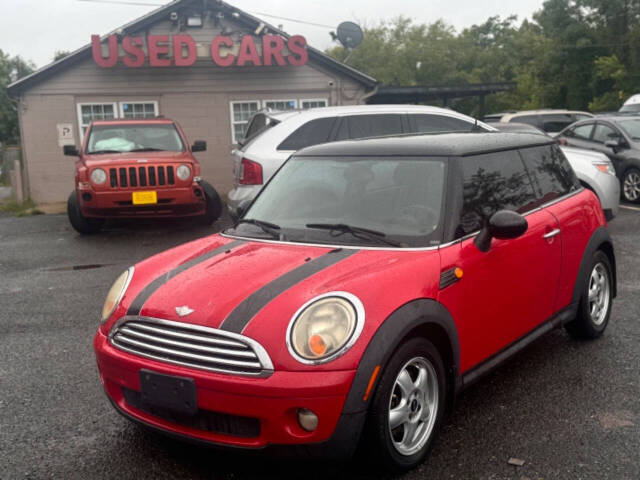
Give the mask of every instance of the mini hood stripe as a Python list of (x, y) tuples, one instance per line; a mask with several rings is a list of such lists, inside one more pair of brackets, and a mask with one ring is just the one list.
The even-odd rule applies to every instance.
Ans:
[(228, 315), (219, 327), (220, 329), (240, 334), (256, 314), (271, 301), (279, 295), (293, 286), (311, 276), (345, 259), (360, 251), (353, 249), (339, 249), (333, 250), (310, 261), (292, 270), (261, 287), (243, 301)]
[(205, 261), (226, 251), (246, 243), (244, 240), (235, 240), (205, 253), (186, 262), (158, 277), (146, 286), (136, 297), (129, 307), (126, 315), (139, 315), (142, 308), (145, 303), (151, 296), (156, 291), (163, 285), (171, 279), (183, 272)]

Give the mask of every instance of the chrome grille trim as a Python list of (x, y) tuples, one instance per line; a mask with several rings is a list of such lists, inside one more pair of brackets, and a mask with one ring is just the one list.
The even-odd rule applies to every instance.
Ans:
[(245, 336), (212, 328), (150, 317), (126, 316), (117, 321), (109, 333), (109, 341), (115, 348), (135, 355), (182, 366), (221, 373), (262, 377), (273, 374), (273, 365), (266, 351), (258, 342)]

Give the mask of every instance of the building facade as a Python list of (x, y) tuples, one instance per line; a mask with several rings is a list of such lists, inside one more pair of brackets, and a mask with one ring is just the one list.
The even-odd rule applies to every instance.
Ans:
[(26, 174), (31, 198), (38, 203), (64, 202), (73, 188), (74, 168), (73, 159), (62, 155), (62, 145), (69, 144), (81, 145), (86, 127), (92, 120), (118, 118), (146, 118), (160, 115), (179, 121), (190, 141), (206, 140), (208, 151), (195, 154), (202, 166), (201, 175), (222, 194), (230, 190), (233, 182), (230, 152), (243, 133), (248, 119), (257, 110), (267, 108), (279, 110), (365, 103), (366, 98), (376, 91), (374, 79), (331, 58), (307, 45), (303, 37), (289, 35), (261, 20), (218, 0), (177, 0), (103, 37), (94, 36), (90, 44), (10, 85), (9, 92), (17, 101)]

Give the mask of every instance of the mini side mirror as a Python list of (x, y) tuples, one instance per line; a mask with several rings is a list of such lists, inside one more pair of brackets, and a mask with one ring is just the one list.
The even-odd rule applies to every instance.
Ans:
[(206, 141), (199, 140), (195, 140), (191, 148), (192, 152), (195, 152), (206, 151), (207, 147)]
[(63, 154), (67, 156), (79, 156), (79, 152), (75, 145), (64, 145), (63, 148)]
[(513, 239), (521, 236), (528, 230), (528, 222), (522, 215), (510, 210), (500, 210), (492, 215), (486, 225), (475, 238), (474, 243), (479, 250), (486, 253), (490, 248), (492, 238), (501, 239)]

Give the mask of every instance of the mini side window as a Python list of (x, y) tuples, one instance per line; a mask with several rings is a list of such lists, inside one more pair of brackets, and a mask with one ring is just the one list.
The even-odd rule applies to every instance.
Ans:
[(544, 204), (579, 188), (579, 183), (572, 168), (557, 144), (548, 146), (529, 148), (520, 151), (526, 166), (532, 177), (533, 182), (540, 204)]
[(297, 129), (284, 140), (277, 148), (277, 150), (298, 150), (310, 146), (315, 145), (329, 141), (330, 134), (336, 117), (329, 117), (312, 120)]
[(454, 234), (458, 238), (476, 231), (480, 230), (494, 213), (503, 209), (513, 210), (519, 213), (524, 213), (536, 208), (536, 196), (524, 165), (517, 151), (507, 151), (462, 158), (460, 161), (462, 173), (463, 191), (463, 203), (459, 223)]

